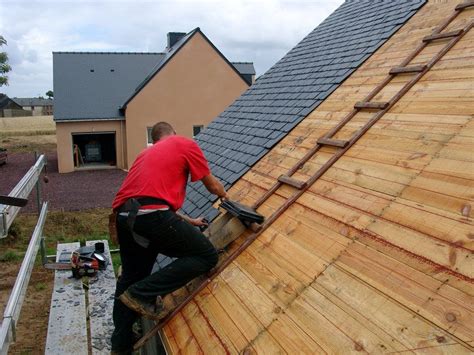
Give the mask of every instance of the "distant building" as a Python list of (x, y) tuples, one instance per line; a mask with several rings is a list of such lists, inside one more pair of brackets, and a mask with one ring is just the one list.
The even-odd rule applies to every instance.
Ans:
[(196, 135), (250, 86), (256, 77), (252, 63), (231, 63), (223, 55), (197, 27), (187, 34), (175, 32), (169, 33), (167, 47), (163, 53), (53, 52), (53, 65), (55, 103), (54, 116), (57, 132), (58, 167), (60, 172), (70, 172), (83, 167), (104, 167), (109, 166), (126, 169), (131, 166), (139, 152), (151, 144), (150, 129), (158, 121), (169, 121), (179, 134), (192, 138)]
[(6, 95), (0, 93), (0, 117), (6, 117), (27, 116), (31, 116), (31, 112), (23, 110), (22, 106), (20, 105), (14, 100), (10, 98)]
[(31, 111), (33, 116), (53, 115), (53, 99), (35, 98), (18, 98), (14, 97), (13, 100), (25, 110), (27, 111)]

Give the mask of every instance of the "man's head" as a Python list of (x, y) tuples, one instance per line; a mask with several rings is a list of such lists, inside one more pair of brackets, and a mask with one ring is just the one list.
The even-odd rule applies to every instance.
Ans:
[(169, 123), (165, 122), (158, 122), (152, 127), (151, 136), (153, 143), (155, 143), (161, 139), (168, 136), (177, 134), (173, 128)]

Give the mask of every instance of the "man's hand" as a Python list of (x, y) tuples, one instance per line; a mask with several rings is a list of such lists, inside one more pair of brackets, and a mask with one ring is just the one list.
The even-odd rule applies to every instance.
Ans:
[(188, 222), (193, 225), (196, 226), (200, 227), (203, 226), (208, 226), (208, 224), (207, 220), (203, 217), (199, 217), (199, 218), (192, 219), (194, 218), (189, 218)]
[(226, 193), (222, 196), (219, 196), (220, 201), (223, 202), (226, 200), (229, 200), (229, 196), (227, 192), (224, 192)]
[(175, 213), (180, 217), (180, 218), (189, 223), (192, 225), (200, 227), (203, 226), (208, 226), (208, 221), (203, 217), (196, 218), (194, 219), (188, 216), (182, 214), (178, 212)]

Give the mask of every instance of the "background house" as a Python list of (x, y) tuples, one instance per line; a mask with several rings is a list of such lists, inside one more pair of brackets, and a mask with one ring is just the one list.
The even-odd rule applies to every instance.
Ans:
[(162, 53), (99, 53), (53, 52), (55, 105), (54, 114), (57, 131), (59, 172), (69, 172), (78, 167), (110, 166), (127, 169), (141, 150), (151, 143), (149, 133), (153, 124), (159, 121), (169, 121), (180, 135), (192, 137), (197, 133), (247, 89), (254, 73), (251, 64), (240, 65), (241, 72), (229, 62), (200, 30), (196, 29), (188, 33), (169, 33), (167, 49)]
[[(271, 191), (257, 211), (269, 218), (292, 196), (300, 192), (299, 198), (260, 231), (255, 240), (191, 301), (166, 324), (162, 334), (169, 353), (319, 353), (340, 354), (360, 352), (375, 353), (436, 353), (465, 354), (474, 352), (474, 261), (473, 257), (474, 125), (474, 2), (470, 1), (347, 1), (291, 51), (215, 121), (198, 136), (216, 168), (221, 167), (230, 186), (230, 197), (251, 206)], [(326, 165), (342, 148), (316, 142), (350, 115), (354, 116), (332, 137), (340, 142), (355, 141), (333, 165)], [(266, 126), (235, 148), (230, 145), (242, 138), (237, 129), (244, 131), (257, 121), (255, 113), (264, 114), (272, 109), (274, 119), (265, 119)], [(300, 190), (288, 184), (271, 190), (277, 179), (294, 167), (293, 180), (309, 183)], [(246, 230), (227, 250), (230, 256), (253, 232)], [(195, 188), (193, 203), (198, 210), (205, 197)], [(373, 105), (373, 109), (355, 108), (359, 101), (388, 104)], [(368, 122), (375, 122), (357, 141), (352, 140)], [(316, 146), (319, 150), (303, 164), (298, 163)], [(330, 166), (315, 182), (311, 180), (323, 166)], [(303, 85), (312, 80), (327, 81), (316, 87)], [(298, 82), (296, 92), (291, 92), (290, 78)], [(370, 99), (366, 98), (378, 87), (383, 88)], [(211, 146), (212, 141), (222, 146), (215, 152)], [(337, 70), (350, 70), (341, 72), (342, 80), (337, 80)], [(335, 75), (323, 74), (336, 69)]]
[(26, 111), (14, 100), (10, 98), (6, 95), (0, 93), (0, 117), (8, 117), (27, 116), (31, 116), (32, 113), (30, 111)]
[(12, 99), (24, 109), (22, 110), (31, 111), (31, 116), (53, 115), (53, 111), (54, 101), (53, 99), (37, 98), (19, 98), (15, 97)]

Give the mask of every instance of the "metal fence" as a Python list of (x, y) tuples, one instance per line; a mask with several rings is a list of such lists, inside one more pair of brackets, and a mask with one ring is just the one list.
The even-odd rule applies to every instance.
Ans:
[[(37, 186), (39, 192), (39, 176), (46, 163), (46, 158), (44, 155), (40, 155), (35, 164), (29, 170), (13, 189), (8, 196), (20, 198), (27, 198), (30, 194), (33, 188)], [(19, 211), (21, 207), (0, 204), (0, 239), (5, 238), (8, 234), (8, 230)], [(39, 199), (39, 193), (38, 195), (38, 201)]]
[[(16, 334), (16, 324), (18, 320), (23, 303), (38, 250), (43, 240), (43, 229), (45, 222), (48, 209), (48, 202), (42, 204), (40, 214), (22, 263), (5, 310), (0, 328), (0, 355), (7, 354), (10, 343), (15, 340)], [(40, 204), (40, 193), (39, 176), (46, 163), (45, 155), (41, 155), (37, 160), (35, 164), (25, 175), (10, 193), (9, 196), (14, 197), (27, 198), (36, 184), (37, 187), (37, 203)], [(6, 237), (10, 226), (19, 211), (20, 207), (5, 205), (0, 205), (0, 238)]]

